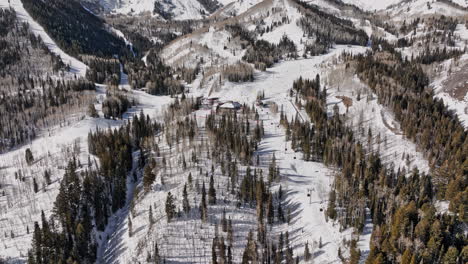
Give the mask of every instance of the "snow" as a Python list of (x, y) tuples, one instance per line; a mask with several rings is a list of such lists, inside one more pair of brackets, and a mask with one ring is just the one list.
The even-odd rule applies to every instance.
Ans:
[(450, 0), (453, 2), (459, 5), (464, 7), (468, 7), (468, 0)]
[(119, 37), (123, 39), (126, 45), (130, 50), (132, 53), (135, 58), (136, 56), (136, 55), (133, 48), (133, 45), (125, 36), (120, 30), (113, 28), (110, 29)]
[[(364, 143), (367, 141), (367, 136), (368, 126), (372, 129), (373, 138), (372, 147), (373, 151), (380, 153), (384, 164), (392, 165), (395, 171), (405, 168), (408, 173), (416, 166), (420, 172), (429, 173), (429, 165), (422, 152), (418, 151), (416, 145), (408, 139), (404, 137), (403, 133), (399, 127), (399, 123), (395, 119), (392, 112), (378, 103), (375, 94), (369, 95), (374, 98), (368, 101), (363, 94), (360, 101), (357, 101), (356, 96), (358, 94), (351, 95), (347, 92), (343, 91), (339, 92), (333, 90), (331, 94), (336, 96), (345, 94), (353, 99), (353, 106), (349, 108), (350, 122), (356, 127), (356, 134), (359, 134), (359, 140)], [(364, 133), (359, 133), (357, 127), (360, 122), (363, 122)], [(403, 154), (407, 154), (411, 157), (408, 161), (402, 158)], [(378, 143), (377, 135), (380, 135), (380, 143)]]
[[(299, 53), (303, 50), (304, 46), (302, 42), (304, 33), (300, 26), (298, 26), (298, 22), (302, 16), (297, 9), (297, 8), (290, 5), (289, 1), (277, 1), (275, 6), (284, 9), (281, 13), (269, 16), (264, 21), (266, 25), (274, 24), (272, 22), (281, 22), (282, 17), (286, 16), (290, 19), (290, 23), (286, 23), (276, 28), (272, 31), (263, 34), (260, 38), (265, 40), (271, 43), (278, 44), (283, 36), (285, 35), (296, 44)], [(306, 39), (303, 40), (306, 42)]]
[(50, 51), (57, 55), (59, 55), (64, 63), (70, 65), (70, 73), (79, 76), (84, 77), (86, 73), (87, 67), (85, 64), (73, 57), (67, 54), (57, 46), (57, 45), (52, 39), (45, 31), (44, 28), (35, 21), (33, 19), (27, 12), (24, 8), (22, 2), (19, 0), (10, 0), (10, 5), (6, 0), (2, 0), (0, 3), (0, 8), (5, 9), (11, 7), (16, 11), (17, 16), (20, 21), (29, 23), (31, 32), (40, 37), (46, 45)]
[(233, 15), (237, 15), (241, 14), (245, 12), (259, 3), (263, 1), (261, 0), (235, 0), (237, 1), (231, 0), (222, 0), (217, 2), (222, 3), (224, 7), (217, 11), (214, 15), (222, 15), (226, 17), (230, 17)]
[[(451, 95), (445, 90), (445, 82), (451, 78), (451, 74), (449, 73), (449, 69), (452, 68), (451, 71), (455, 74), (464, 70), (468, 62), (468, 55), (466, 54), (459, 59), (459, 66), (455, 66), (453, 59), (448, 60), (440, 64), (441, 70), (438, 76), (432, 81), (431, 86), (434, 89), (436, 97), (442, 99), (449, 109), (454, 111), (458, 116), (459, 120), (461, 121), (465, 128), (468, 128), (468, 94), (466, 90), (462, 100), (455, 98)], [(463, 85), (463, 81), (459, 84)], [(465, 87), (467, 82), (465, 80)]]
[(394, 21), (402, 21), (406, 20), (409, 21), (418, 17), (431, 16), (445, 14), (449, 14), (453, 17), (462, 17), (468, 14), (468, 11), (458, 8), (446, 3), (442, 2), (430, 2), (426, 0), (411, 0), (413, 1), (403, 2), (397, 5), (388, 11), (392, 16)]
[(210, 26), (209, 28), (198, 31), (180, 38), (165, 47), (162, 52), (161, 57), (164, 59), (165, 63), (174, 67), (178, 67), (195, 68), (202, 58), (206, 67), (220, 67), (229, 64), (234, 64), (240, 61), (245, 52), (241, 47), (239, 41), (233, 40), (232, 36), (228, 31)]
[(450, 202), (448, 201), (441, 201), (439, 200), (435, 202), (435, 207), (438, 213), (441, 214), (445, 214), (449, 213), (449, 206)]
[[(101, 5), (105, 8), (106, 11), (119, 14), (130, 14), (139, 15), (143, 13), (153, 13), (155, 0), (99, 0)], [(194, 0), (189, 1), (185, 0), (180, 0), (162, 1), (158, 0), (164, 8), (165, 11), (168, 11), (174, 15), (174, 19), (178, 20), (195, 19), (199, 19), (203, 18), (202, 12), (209, 13), (198, 1)]]
[(385, 9), (392, 5), (396, 4), (402, 1), (403, 0), (342, 0), (344, 3), (356, 5), (357, 6), (364, 10), (371, 11), (380, 10)]
[[(304, 247), (307, 241), (312, 249), (312, 253), (315, 255), (314, 260), (318, 263), (341, 263), (338, 254), (338, 250), (342, 245), (343, 238), (351, 239), (352, 230), (346, 230), (340, 233), (339, 224), (330, 221), (326, 221), (324, 213), (327, 205), (328, 196), (333, 180), (334, 171), (326, 167), (322, 163), (308, 162), (304, 161), (299, 153), (294, 152), (291, 148), (290, 141), (285, 145), (284, 140), (286, 135), (284, 129), (279, 127), (279, 115), (274, 116), (270, 111), (264, 110), (261, 116), (265, 124), (266, 137), (260, 146), (262, 151), (274, 153), (281, 170), (282, 177), (281, 182), (283, 190), (287, 194), (285, 204), (289, 208), (293, 208), (291, 214), (296, 216), (291, 220), (291, 224), (278, 227), (276, 232), (283, 232), (288, 231), (290, 235), (290, 240), (296, 254), (303, 255)], [(322, 240), (323, 247), (319, 249), (317, 243)], [(311, 197), (307, 196), (309, 189), (311, 192)]]
[(303, 1), (313, 5), (315, 5), (330, 13), (336, 13), (338, 14), (342, 11), (326, 0), (309, 0), (307, 1)]

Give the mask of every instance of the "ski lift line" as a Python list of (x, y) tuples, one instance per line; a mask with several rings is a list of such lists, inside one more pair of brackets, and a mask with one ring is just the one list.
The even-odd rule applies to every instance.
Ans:
[(290, 99), (289, 101), (296, 111), (296, 112), (300, 118), (301, 118), (303, 122), (305, 121), (304, 117), (302, 115), (295, 105)]

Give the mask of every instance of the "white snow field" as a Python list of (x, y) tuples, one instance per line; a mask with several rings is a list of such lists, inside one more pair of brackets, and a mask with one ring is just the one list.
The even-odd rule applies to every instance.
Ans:
[(168, 1), (154, 0), (96, 0), (104, 9), (107, 12), (118, 14), (139, 15), (143, 13), (152, 14), (155, 7), (155, 2), (159, 2), (165, 11), (173, 14), (175, 20), (198, 19), (204, 18), (202, 14), (210, 14), (197, 0), (172, 0)]
[(372, 11), (385, 9), (392, 5), (396, 4), (402, 1), (403, 0), (343, 0), (341, 1), (348, 4), (352, 4), (357, 6), (364, 10)]
[(19, 0), (0, 0), (0, 8), (5, 9), (12, 7), (16, 11), (19, 21), (29, 23), (30, 29), (36, 36), (40, 36), (43, 41), (46, 45), (50, 51), (57, 55), (59, 55), (64, 63), (70, 65), (70, 73), (74, 75), (84, 77), (86, 73), (87, 66), (83, 63), (75, 58), (70, 56), (60, 49), (54, 41), (48, 35), (45, 31), (44, 28), (35, 21), (31, 17), (24, 8), (22, 2)]
[(390, 15), (394, 21), (399, 21), (401, 22), (405, 20), (410, 21), (418, 17), (423, 17), (436, 16), (446, 14), (448, 14), (453, 17), (462, 17), (468, 14), (466, 10), (461, 9), (448, 3), (435, 1), (419, 0), (410, 0), (412, 1), (402, 2), (392, 7), (391, 9), (387, 10)]
[[(454, 75), (454, 78), (459, 78), (456, 76), (464, 76), (466, 73), (466, 67), (468, 64), (468, 55), (464, 54), (456, 63), (453, 58), (444, 62), (440, 66), (440, 71), (438, 75), (431, 84), (435, 92), (435, 96), (442, 99), (449, 109), (454, 111), (458, 116), (459, 120), (462, 122), (465, 127), (465, 129), (468, 128), (468, 94), (466, 90), (462, 98), (456, 98), (452, 95), (453, 91), (448, 91), (445, 89), (447, 81), (453, 77), (450, 76)], [(464, 78), (459, 80), (458, 86), (462, 87), (468, 83)]]
[[(359, 7), (364, 10), (371, 11), (378, 11), (387, 9), (393, 6), (402, 6), (401, 10), (410, 8), (413, 12), (421, 14), (422, 12), (427, 14), (432, 13), (442, 12), (438, 14), (444, 14), (443, 11), (451, 10), (446, 8), (444, 3), (437, 3), (437, 1), (419, 0), (412, 0), (408, 1), (400, 0), (342, 0), (342, 2), (355, 5)], [(464, 7), (468, 6), (468, 0), (451, 0), (452, 2)], [(426, 5), (429, 3), (437, 8), (430, 11), (424, 11), (429, 10)], [(412, 15), (409, 12), (408, 15)]]

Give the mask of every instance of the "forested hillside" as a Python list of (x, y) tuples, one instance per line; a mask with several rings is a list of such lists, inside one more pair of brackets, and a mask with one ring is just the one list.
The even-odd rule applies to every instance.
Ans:
[(115, 55), (125, 56), (129, 52), (123, 40), (111, 34), (109, 29), (100, 18), (85, 10), (77, 0), (64, 1), (54, 0), (39, 1), (29, 0), (22, 1), (24, 7), (35, 20), (44, 27), (47, 33), (54, 39), (58, 46), (71, 55), (76, 56), (83, 54), (89, 54), (108, 57)]
[(1, 9), (0, 16), (1, 31), (0, 36), (0, 72), (0, 112), (2, 113), (0, 121), (0, 153), (22, 144), (27, 143), (34, 139), (41, 130), (66, 122), (68, 114), (83, 111), (91, 101), (94, 84), (84, 80), (56, 80), (53, 76), (64, 75), (68, 66), (62, 61), (60, 57), (50, 52), (44, 42), (30, 31), (29, 24), (17, 21), (15, 10)]

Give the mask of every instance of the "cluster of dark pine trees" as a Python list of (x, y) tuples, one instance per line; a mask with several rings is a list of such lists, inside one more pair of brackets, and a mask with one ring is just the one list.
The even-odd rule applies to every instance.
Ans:
[(222, 6), (217, 0), (197, 0), (208, 12), (212, 13), (216, 11), (216, 10)]
[(165, 65), (159, 57), (156, 51), (152, 50), (146, 55), (146, 64), (140, 60), (128, 60), (125, 65), (125, 70), (128, 75), (129, 82), (133, 89), (138, 89), (144, 87), (147, 93), (154, 95), (174, 95), (183, 92), (184, 88), (180, 82), (173, 77), (175, 72), (171, 67)]
[(232, 65), (230, 65), (223, 69), (223, 77), (228, 80), (232, 82), (248, 82), (248, 81), (252, 82), (254, 79), (254, 71), (252, 67), (248, 64), (239, 62), (239, 63)]
[(225, 29), (231, 33), (233, 39), (238, 38), (241, 42), (243, 50), (246, 47), (246, 52), (242, 59), (250, 63), (254, 64), (256, 69), (265, 70), (284, 57), (288, 57), (297, 58), (297, 49), (294, 43), (285, 34), (278, 45), (273, 44), (263, 40), (257, 40), (254, 33), (249, 31), (239, 24), (230, 24), (225, 26)]
[(413, 58), (416, 62), (427, 65), (436, 62), (440, 62), (453, 58), (457, 58), (466, 53), (466, 48), (462, 49), (453, 49), (447, 50), (446, 46), (442, 50), (438, 47), (433, 50), (427, 48), (420, 54), (415, 58)]
[(280, 58), (275, 45), (268, 42), (264, 40), (257, 40), (247, 49), (243, 58), (246, 61), (255, 65), (255, 68), (263, 71), (267, 68), (273, 66), (273, 64), (278, 62)]
[[(82, 263), (93, 263), (96, 257), (96, 243), (92, 235), (93, 228), (91, 206), (102, 206), (103, 199), (100, 192), (96, 193), (100, 188), (104, 188), (103, 183), (99, 181), (95, 181), (97, 176), (95, 172), (85, 172), (80, 175), (77, 171), (77, 164), (75, 160), (69, 162), (65, 173), (61, 183), (58, 196), (54, 205), (54, 218), (47, 219), (42, 211), (41, 223), (35, 222), (34, 225), (32, 248), (28, 254), (28, 263), (32, 264), (45, 263), (63, 263), (68, 262), (73, 263), (74, 260), (78, 260)], [(100, 214), (94, 217), (100, 217)], [(80, 178), (84, 178), (83, 182)]]
[(243, 109), (245, 116), (239, 120), (236, 112), (229, 113), (229, 112), (220, 115), (220, 116), (215, 113), (208, 115), (206, 119), (206, 127), (211, 134), (216, 145), (225, 151), (229, 150), (239, 157), (239, 160), (247, 164), (249, 164), (252, 160), (254, 152), (264, 133), (263, 127), (263, 123), (257, 119), (257, 121), (254, 128), (250, 122), (248, 116), (251, 109), (245, 106)]
[(314, 37), (317, 39), (317, 43), (324, 45), (329, 44), (347, 44), (365, 46), (368, 41), (368, 35), (362, 30), (356, 29), (351, 21), (339, 18), (322, 11), (318, 7), (301, 0), (293, 0), (300, 7), (299, 11), (305, 16), (300, 20), (299, 24), (302, 28), (308, 37)]
[[(399, 47), (407, 47), (413, 44), (417, 39), (422, 41), (424, 46), (432, 46), (437, 47), (444, 46), (455, 47), (455, 44), (458, 37), (454, 33), (457, 26), (460, 22), (457, 18), (449, 17), (444, 16), (446, 15), (437, 16), (428, 18), (417, 18), (409, 23), (405, 20), (399, 29), (399, 33), (403, 35), (407, 35), (412, 32), (412, 36), (408, 37), (402, 37), (399, 41)], [(426, 30), (431, 34), (426, 34), (421, 37), (416, 37), (417, 30), (420, 24), (424, 24)]]
[(110, 57), (117, 53), (121, 56), (129, 53), (124, 41), (110, 33), (105, 27), (104, 22), (98, 17), (84, 9), (79, 1), (73, 0), (69, 1), (53, 0), (40, 1), (30, 0), (23, 0), (24, 7), (33, 18), (39, 23), (61, 48), (69, 54), (75, 56), (83, 54), (89, 54), (106, 57)]
[(121, 119), (123, 115), (131, 106), (135, 104), (135, 103), (128, 100), (125, 94), (121, 93), (113, 93), (107, 92), (107, 95), (105, 100), (103, 101), (102, 106), (102, 111), (104, 115), (104, 118), (109, 119)]
[[(133, 168), (133, 152), (142, 149), (140, 144), (146, 137), (150, 137), (161, 130), (160, 125), (151, 121), (149, 117), (142, 114), (135, 116), (130, 123), (118, 129), (100, 130), (88, 133), (88, 145), (90, 153), (98, 157), (100, 162), (99, 168), (95, 169), (98, 165), (89, 158), (87, 168), (80, 167), (81, 162), (74, 159), (70, 161), (60, 185), (59, 193), (55, 202), (52, 216), (48, 219), (43, 215), (41, 224), (35, 223), (32, 247), (28, 255), (28, 263), (94, 263), (96, 259), (96, 230), (103, 231), (107, 224), (109, 215), (123, 207), (126, 201), (126, 195), (127, 177)], [(141, 155), (138, 165), (141, 169), (145, 164), (145, 157)]]
[[(255, 31), (260, 35), (274, 31), (274, 29), (283, 25), (284, 24), (289, 24), (290, 22), (290, 20), (288, 16), (283, 16), (285, 17), (282, 17), (281, 21), (276, 21), (272, 22), (268, 27), (268, 25), (265, 27), (262, 26), (262, 27), (257, 26), (256, 30)], [(281, 11), (281, 9), (277, 8), (272, 8), (272, 12)], [(263, 20), (258, 22), (261, 25), (265, 25), (265, 23)], [(269, 14), (269, 13), (270, 12), (266, 13)]]
[(292, 117), (290, 122), (281, 110), (281, 122), (286, 129), (287, 140), (291, 140), (293, 149), (303, 151), (303, 159), (328, 163), (329, 159), (333, 159), (332, 155), (333, 140), (337, 140), (346, 136), (347, 132), (343, 127), (343, 123), (336, 113), (335, 108), (335, 115), (332, 119), (328, 118), (326, 101), (327, 97), (327, 93), (326, 89), (321, 89), (320, 80), (318, 74), (314, 80), (305, 80), (301, 78), (294, 82), (290, 95), (296, 95), (296, 104), (301, 104), (300, 98), (306, 99), (306, 103), (304, 107), (306, 111), (311, 118), (313, 125), (302, 120), (300, 116)]
[(89, 67), (86, 73), (86, 78), (90, 81), (94, 83), (117, 85), (119, 85), (121, 76), (120, 69), (120, 61), (114, 58), (108, 59), (91, 56), (86, 57), (82, 56), (83, 60)]
[(0, 136), (2, 139), (0, 142), (0, 151), (6, 150), (19, 144), (27, 142), (34, 139), (39, 129), (46, 128), (65, 121), (65, 112), (86, 107), (90, 100), (86, 95), (85, 91), (94, 91), (95, 87), (93, 83), (82, 80), (63, 82), (57, 82), (49, 78), (45, 80), (36, 77), (28, 79), (17, 78), (13, 82), (17, 89), (15, 92), (10, 94), (8, 90), (1, 92), (0, 101), (0, 111), (3, 115), (0, 119)]

